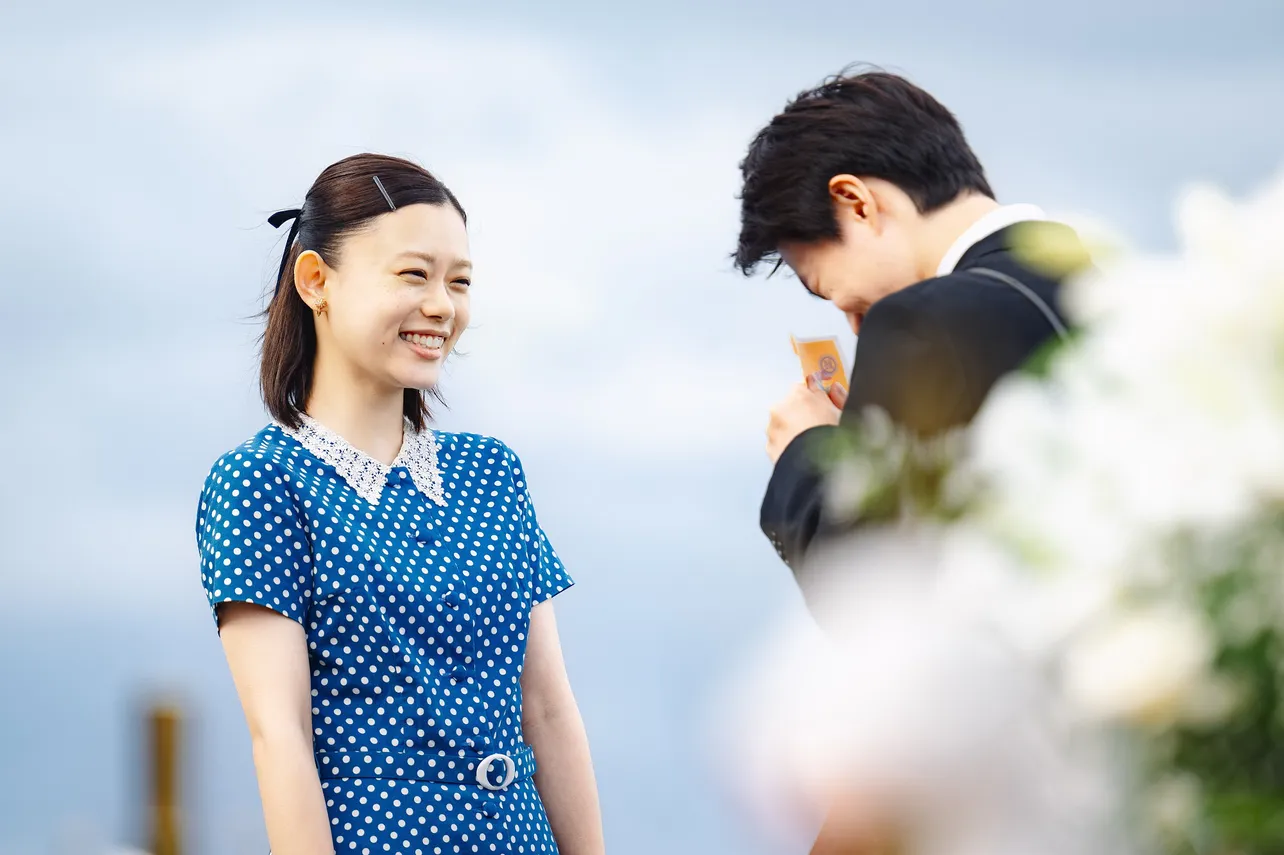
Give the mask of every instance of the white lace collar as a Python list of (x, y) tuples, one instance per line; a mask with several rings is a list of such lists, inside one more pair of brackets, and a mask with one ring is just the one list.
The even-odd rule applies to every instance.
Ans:
[(278, 427), (298, 441), (310, 452), (328, 464), (364, 499), (374, 505), (379, 504), (386, 478), (394, 467), (403, 466), (408, 470), (415, 486), (437, 505), (445, 506), (443, 481), (438, 462), (437, 445), (431, 428), (417, 431), (406, 421), (402, 446), (391, 466), (386, 465), (353, 446), (336, 433), (305, 414), (301, 414), (302, 426), (296, 430), (278, 423)]

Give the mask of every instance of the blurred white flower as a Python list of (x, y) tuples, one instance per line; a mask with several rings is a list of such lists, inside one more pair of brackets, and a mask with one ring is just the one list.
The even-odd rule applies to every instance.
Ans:
[(1027, 659), (1041, 667), (1057, 655), (1068, 638), (1108, 607), (1119, 594), (1114, 580), (1106, 574), (1033, 572), (1015, 553), (983, 529), (973, 526), (957, 526), (947, 531), (943, 539), (940, 573), (937, 582), (937, 592), (962, 614), (967, 614), (980, 625), (990, 628)]
[[(1270, 597), (1275, 592), (1268, 588), (1264, 591), (1256, 588), (1251, 588), (1230, 598), (1223, 608), (1218, 630), (1221, 636), (1227, 643), (1237, 645), (1246, 645), (1257, 635), (1271, 626), (1278, 616), (1270, 611), (1278, 606)], [(1284, 566), (1284, 561), (1280, 561), (1275, 567)]]
[(1146, 800), (1146, 818), (1154, 829), (1165, 835), (1180, 837), (1186, 833), (1192, 821), (1197, 819), (1201, 806), (1201, 793), (1198, 779), (1189, 774), (1175, 774), (1164, 778), (1151, 787)]
[(1226, 722), (1239, 709), (1245, 698), (1245, 692), (1239, 683), (1217, 674), (1213, 674), (1198, 682), (1186, 694), (1181, 708), (1178, 713), (1178, 719), (1183, 724), (1203, 729), (1213, 728)]
[(1091, 718), (1160, 727), (1175, 723), (1197, 687), (1205, 680), (1213, 652), (1213, 640), (1198, 612), (1169, 605), (1117, 611), (1073, 641), (1066, 655), (1064, 680), (1066, 695), (1077, 710)]
[(1190, 191), (1182, 203), (1179, 220), (1186, 247), (1180, 259), (1122, 259), (1102, 264), (1100, 274), (1081, 277), (1066, 286), (1066, 301), (1072, 314), (1089, 325), (1087, 334), (1056, 359), (1047, 380), (1016, 374), (997, 386), (974, 423), (972, 467), (992, 488), (981, 513), (967, 524), (979, 524), (1027, 566), (1047, 574), (1101, 574), (1120, 587), (1154, 585), (1171, 573), (1156, 550), (1175, 531), (1228, 531), (1250, 519), (1261, 500), (1284, 498), (1284, 298), (1284, 182), (1284, 178), (1257, 199), (1240, 207), (1208, 188)]
[[(1284, 232), (1284, 170), (1250, 199), (1238, 204), (1229, 199), (1221, 189), (1205, 184), (1196, 184), (1187, 189), (1179, 202), (1177, 210), (1177, 230), (1187, 254), (1193, 261), (1223, 266), (1235, 272), (1238, 279), (1252, 285), (1263, 286), (1284, 276), (1284, 243), (1279, 238)], [(1284, 302), (1277, 293), (1271, 302), (1268, 294), (1260, 294), (1269, 299), (1261, 308), (1284, 308)]]
[[(1219, 645), (1243, 643), (1284, 619), (1284, 539), (1261, 535), (1277, 523), (1284, 496), (1284, 178), (1283, 174), (1262, 193), (1241, 204), (1208, 187), (1191, 188), (1178, 206), (1181, 253), (1177, 258), (1110, 258), (1066, 287), (1065, 304), (1085, 331), (1053, 358), (1046, 377), (1012, 375), (996, 386), (973, 424), (967, 458), (952, 480), (984, 486), (962, 518), (941, 529), (905, 526), (867, 533), (813, 556), (810, 575), (826, 583), (811, 599), (820, 626), (790, 626), (775, 637), (733, 694), (740, 728), (721, 732), (763, 817), (791, 805), (816, 818), (837, 794), (868, 794), (869, 808), (908, 826), (914, 855), (1119, 852), (1111, 802), (1138, 779), (1110, 764), (1108, 733), (1226, 726), (1251, 689), (1214, 670)], [(1147, 810), (1156, 828), (1186, 834), (1200, 812), (1197, 782), (1177, 776), (1150, 790)], [(885, 459), (848, 462), (836, 503), (848, 506), (884, 477)], [(1242, 573), (1243, 590), (1213, 617), (1197, 607), (1199, 585), (1220, 573)], [(1069, 256), (1067, 247), (1049, 246), (1049, 256)]]
[(738, 759), (737, 773), (760, 818), (795, 807), (817, 817), (837, 794), (865, 793), (886, 818), (911, 823), (917, 852), (947, 855), (1041, 851), (1049, 853), (1094, 851), (1110, 832), (1110, 776), (1092, 752), (1075, 750), (1056, 724), (1060, 715), (1036, 664), (1012, 648), (960, 586), (946, 581), (939, 567), (943, 541), (939, 533), (896, 530), (834, 546), (812, 571), (826, 577), (825, 590), (814, 598), (821, 633), (809, 622), (789, 625), (769, 641), (755, 668), (735, 686), (725, 708), (740, 710), (737, 730), (720, 734)]
[(876, 481), (877, 469), (869, 458), (859, 455), (846, 455), (837, 462), (826, 481), (825, 512), (828, 517), (835, 519), (857, 518), (863, 502), (868, 498), (869, 491)]

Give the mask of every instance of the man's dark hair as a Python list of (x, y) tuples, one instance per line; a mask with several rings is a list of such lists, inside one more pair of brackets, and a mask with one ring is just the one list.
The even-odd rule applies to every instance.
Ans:
[(834, 175), (844, 174), (882, 179), (895, 184), (912, 199), (920, 213), (930, 213), (970, 191), (994, 198), (979, 160), (970, 148), (955, 116), (932, 96), (900, 76), (877, 69), (851, 74), (850, 69), (795, 97), (755, 138), (740, 166), (743, 176), (741, 230), (734, 263), (747, 276), (762, 262), (777, 257), (781, 242), (808, 242), (838, 237), (839, 231), (827, 184)]
[[(316, 251), (330, 266), (337, 266), (345, 239), (368, 225), (376, 217), (390, 211), (390, 203), (398, 208), (413, 204), (450, 206), (467, 222), (465, 211), (455, 196), (442, 182), (418, 164), (399, 158), (367, 153), (348, 157), (325, 168), (308, 191), (297, 220), (297, 238), (286, 246), (277, 282), (266, 312), (266, 325), (261, 342), (260, 383), (264, 403), (275, 421), (297, 429), (311, 391), (317, 346), (313, 313), (295, 289), (294, 267), (303, 251)], [(420, 431), (431, 417), (424, 394), (441, 401), (436, 390), (405, 389), (402, 413)]]

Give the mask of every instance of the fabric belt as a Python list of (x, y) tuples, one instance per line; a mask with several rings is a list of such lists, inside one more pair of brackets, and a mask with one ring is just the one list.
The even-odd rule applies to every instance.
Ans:
[(350, 751), (334, 750), (316, 751), (315, 758), (321, 780), (341, 778), (371, 778), (409, 780), (471, 785), (494, 791), (502, 790), (513, 783), (524, 780), (535, 774), (536, 766), (534, 751), (527, 745), (522, 744), (514, 750), (483, 753), (474, 751), (440, 752), (392, 749), (373, 751)]

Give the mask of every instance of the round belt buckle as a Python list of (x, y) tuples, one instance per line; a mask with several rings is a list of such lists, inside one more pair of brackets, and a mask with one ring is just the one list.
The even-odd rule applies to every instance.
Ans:
[[(486, 790), (497, 791), (505, 789), (512, 783), (516, 776), (516, 763), (509, 755), (496, 753), (488, 756), (479, 763), (476, 774), (477, 783)], [(506, 768), (503, 783), (497, 787), (490, 782), (488, 774), (493, 763), (498, 760), (503, 761)]]

